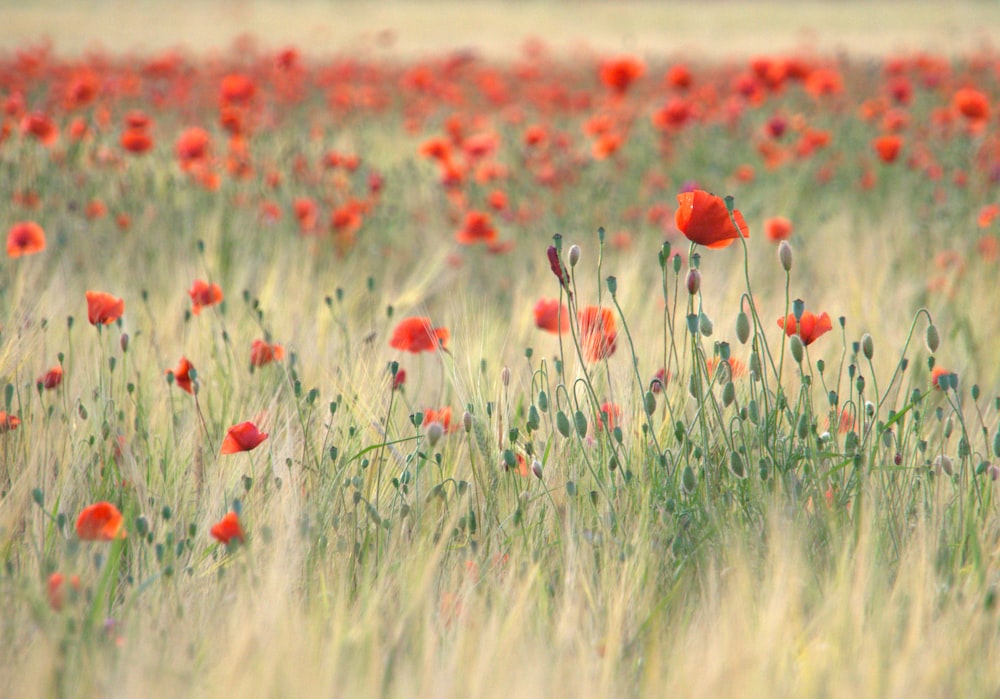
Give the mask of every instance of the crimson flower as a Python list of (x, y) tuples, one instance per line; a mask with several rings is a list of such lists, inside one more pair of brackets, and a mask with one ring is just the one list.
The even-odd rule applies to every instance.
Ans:
[(734, 227), (725, 201), (720, 197), (701, 190), (681, 193), (677, 196), (678, 206), (675, 215), (676, 226), (688, 239), (697, 244), (712, 248), (721, 248), (727, 246), (740, 237), (749, 237), (749, 229), (739, 209), (733, 211), (733, 217), (739, 226), (739, 230)]
[(76, 524), (77, 535), (81, 540), (98, 541), (110, 541), (120, 538), (125, 538), (126, 534), (123, 528), (124, 518), (120, 511), (111, 503), (103, 501), (91, 505), (85, 508), (78, 517)]
[(785, 318), (779, 318), (777, 322), (779, 327), (783, 328), (788, 336), (798, 334), (804, 345), (809, 345), (819, 337), (832, 329), (832, 324), (828, 313), (824, 312), (817, 316), (806, 310), (802, 315), (800, 320), (797, 324), (794, 314), (790, 314)]
[(253, 450), (268, 438), (268, 434), (260, 432), (257, 427), (251, 422), (247, 421), (234, 426), (230, 428), (222, 444), (220, 455), (230, 454)]

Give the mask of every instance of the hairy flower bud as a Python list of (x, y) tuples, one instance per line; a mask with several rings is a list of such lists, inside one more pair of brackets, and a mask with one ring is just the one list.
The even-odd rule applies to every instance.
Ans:
[(778, 249), (778, 255), (781, 266), (787, 272), (791, 271), (793, 258), (791, 245), (785, 240), (780, 242)]

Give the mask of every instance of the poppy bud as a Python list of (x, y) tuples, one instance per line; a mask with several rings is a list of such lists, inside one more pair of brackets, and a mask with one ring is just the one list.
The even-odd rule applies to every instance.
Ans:
[(940, 342), (939, 332), (934, 324), (930, 324), (927, 328), (926, 333), (926, 344), (931, 353), (937, 352)]
[(750, 325), (748, 317), (745, 312), (741, 310), (738, 315), (736, 321), (736, 335), (741, 344), (746, 344), (749, 339), (750, 333)]
[(682, 473), (682, 487), (685, 492), (689, 494), (693, 493), (697, 486), (697, 480), (693, 469), (690, 465), (686, 465)]
[(466, 432), (467, 433), (471, 432), (472, 426), (472, 414), (468, 411), (463, 412), (463, 426)]
[(568, 255), (568, 259), (570, 266), (575, 268), (580, 259), (581, 255), (581, 249), (578, 245), (574, 244), (569, 248)]
[(532, 462), (531, 469), (532, 473), (540, 480), (542, 479), (543, 475), (543, 468), (541, 463), (535, 458)]
[(614, 297), (617, 291), (617, 280), (615, 276), (608, 276), (606, 280), (607, 287), (610, 294)]
[(563, 436), (568, 438), (570, 434), (570, 429), (571, 429), (568, 417), (562, 410), (558, 410), (556, 417), (556, 425), (558, 430)]
[(504, 366), (501, 372), (501, 380), (504, 387), (508, 387), (510, 383), (511, 376), (511, 372), (510, 367)]
[(710, 337), (714, 331), (714, 326), (709, 317), (702, 312), (699, 317), (699, 329), (701, 334), (706, 337)]
[(425, 436), (429, 445), (433, 448), (440, 440), (444, 433), (444, 426), (439, 421), (433, 421), (427, 425), (425, 432)]
[(686, 287), (690, 295), (696, 295), (700, 289), (701, 275), (699, 269), (693, 268), (688, 271), (686, 279)]
[(953, 462), (948, 456), (942, 455), (938, 455), (933, 462), (934, 469), (939, 473), (943, 472), (948, 476), (953, 476)]
[(656, 401), (655, 396), (652, 391), (647, 391), (644, 396), (644, 408), (647, 415), (651, 415), (655, 412), (656, 406)]
[(723, 404), (726, 408), (733, 403), (735, 399), (735, 387), (732, 381), (728, 381), (724, 386), (722, 396)]
[(791, 336), (789, 340), (789, 348), (792, 356), (797, 364), (801, 364), (803, 357), (803, 344), (800, 337), (796, 334)]
[(120, 337), (120, 346), (123, 353), (128, 352), (129, 340), (129, 335), (126, 333), (122, 333)]
[(868, 333), (866, 333), (862, 336), (861, 343), (861, 349), (866, 359), (871, 360), (874, 352), (874, 345), (872, 336)]
[(746, 471), (741, 457), (739, 453), (733, 450), (730, 457), (730, 469), (734, 476), (742, 480), (746, 475)]
[(779, 261), (783, 269), (787, 272), (791, 271), (793, 258), (791, 245), (786, 240), (782, 240), (779, 245), (778, 252)]

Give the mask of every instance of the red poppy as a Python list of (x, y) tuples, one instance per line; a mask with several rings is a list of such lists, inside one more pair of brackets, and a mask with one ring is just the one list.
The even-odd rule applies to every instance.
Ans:
[(625, 93), (633, 82), (643, 75), (645, 71), (645, 66), (642, 61), (632, 56), (624, 56), (606, 61), (600, 66), (600, 81), (615, 93), (620, 95)]
[(446, 328), (433, 328), (430, 319), (425, 317), (411, 317), (403, 320), (397, 325), (390, 340), (390, 347), (414, 353), (419, 353), (425, 351), (433, 351), (445, 347), (450, 335)]
[(38, 377), (36, 384), (46, 389), (53, 389), (57, 387), (61, 384), (63, 377), (63, 369), (61, 365), (57, 365)]
[(469, 245), (481, 242), (491, 243), (497, 238), (497, 231), (493, 226), (489, 215), (483, 212), (474, 210), (467, 213), (463, 227), (456, 232), (456, 239), (459, 244)]
[(617, 335), (614, 316), (609, 309), (595, 306), (586, 306), (577, 313), (580, 327), (580, 342), (588, 361), (595, 362), (609, 357), (615, 352)]
[(145, 153), (152, 149), (153, 145), (153, 139), (144, 128), (129, 128), (122, 133), (120, 140), (121, 145), (124, 150), (137, 155)]
[(113, 504), (106, 502), (99, 502), (86, 507), (80, 514), (76, 523), (76, 533), (81, 540), (96, 541), (110, 541), (120, 538), (125, 538), (126, 534), (123, 528), (124, 519), (122, 514)]
[(210, 146), (210, 136), (205, 130), (199, 127), (191, 127), (182, 132), (175, 143), (175, 153), (182, 166), (186, 169), (196, 162), (207, 157)]
[(209, 283), (199, 279), (196, 279), (188, 293), (192, 301), (192, 314), (199, 315), (202, 308), (214, 305), (223, 300), (223, 294), (219, 285), (214, 283)]
[(21, 423), (19, 418), (4, 411), (0, 411), (0, 434), (15, 430)]
[(268, 438), (268, 434), (260, 432), (257, 427), (251, 422), (247, 421), (234, 426), (229, 429), (221, 447), (220, 454), (230, 454), (253, 450)]
[(225, 76), (222, 80), (220, 88), (220, 99), (223, 104), (246, 104), (252, 99), (256, 91), (256, 87), (252, 79), (243, 74), (231, 74)]
[(779, 327), (783, 328), (788, 336), (798, 334), (803, 343), (808, 346), (819, 337), (832, 329), (832, 324), (828, 313), (824, 312), (817, 316), (806, 310), (802, 315), (799, 323), (797, 325), (794, 314), (788, 314), (787, 318), (779, 318), (777, 322)]
[(569, 331), (569, 313), (566, 305), (555, 299), (540, 299), (535, 305), (533, 310), (536, 327), (555, 334)]
[(996, 204), (992, 204), (988, 205), (985, 205), (980, 211), (977, 218), (977, 223), (979, 227), (984, 228), (989, 227), (996, 218), (1000, 217), (1000, 205)]
[(24, 115), (21, 120), (20, 127), (22, 134), (29, 135), (33, 137), (46, 146), (52, 146), (58, 139), (58, 130), (53, 120), (43, 113), (39, 112), (31, 112)]
[(300, 231), (304, 233), (310, 232), (314, 230), (316, 226), (318, 217), (318, 209), (316, 204), (311, 198), (296, 198), (293, 202), (293, 206), (294, 214), (299, 224)]
[(169, 369), (164, 372), (168, 374), (172, 373), (174, 378), (174, 382), (180, 389), (192, 394), (194, 393), (192, 379), (189, 372), (195, 368), (187, 358), (182, 356), (178, 363), (177, 367), (171, 370)]
[(888, 134), (875, 138), (872, 142), (872, 146), (882, 161), (886, 163), (892, 163), (897, 159), (903, 144), (903, 138), (896, 134)]
[(989, 101), (986, 95), (979, 91), (972, 88), (961, 88), (953, 95), (953, 103), (958, 112), (971, 121), (982, 121), (988, 118), (989, 114)]
[(260, 339), (256, 339), (252, 342), (250, 356), (251, 365), (255, 367), (262, 367), (276, 360), (282, 360), (285, 354), (283, 346), (279, 344), (270, 344)]
[(945, 376), (949, 376), (955, 373), (950, 370), (940, 366), (935, 366), (931, 372), (931, 379), (932, 385), (936, 388), (941, 389), (940, 379)]
[(793, 226), (790, 220), (784, 217), (773, 217), (766, 220), (764, 224), (765, 233), (769, 240), (776, 242), (788, 239), (791, 235), (793, 231)]
[(607, 429), (612, 431), (620, 423), (622, 415), (622, 410), (619, 405), (609, 402), (605, 402), (600, 406), (600, 410), (596, 420), (597, 430), (603, 429), (606, 421)]
[(212, 526), (210, 530), (211, 536), (221, 543), (228, 545), (234, 539), (244, 542), (245, 536), (239, 521), (238, 515), (234, 512), (230, 511), (219, 521)]
[(678, 206), (675, 215), (675, 222), (678, 229), (692, 242), (712, 248), (721, 248), (729, 245), (740, 236), (749, 237), (748, 227), (740, 211), (734, 209), (733, 216), (739, 227), (739, 231), (734, 227), (725, 202), (722, 198), (701, 190), (681, 193), (677, 196)]
[(86, 296), (88, 307), (88, 320), (93, 325), (103, 324), (108, 325), (119, 319), (124, 312), (124, 300), (105, 292), (87, 291)]
[(440, 423), (448, 433), (453, 428), (451, 423), (452, 417), (452, 411), (451, 407), (444, 407), (439, 409), (433, 409), (429, 408), (424, 410), (422, 426), (426, 426), (434, 422)]
[(406, 371), (400, 368), (397, 371), (394, 377), (393, 376), (392, 390), (397, 390), (401, 389), (404, 385), (406, 381)]
[(660, 393), (665, 388), (671, 377), (670, 373), (664, 368), (660, 368), (654, 375), (654, 376), (650, 383), (650, 389), (652, 393)]
[(25, 255), (33, 254), (43, 251), (46, 247), (46, 241), (44, 231), (40, 225), (32, 221), (24, 221), (13, 224), (8, 231), (7, 244), (7, 253), (9, 258), (15, 258)]
[[(62, 573), (54, 572), (49, 577), (47, 584), (47, 596), (50, 607), (57, 612), (61, 610), (64, 602), (64, 593), (65, 577)], [(76, 574), (69, 577), (69, 584), (74, 590), (79, 591), (81, 586), (80, 579)]]

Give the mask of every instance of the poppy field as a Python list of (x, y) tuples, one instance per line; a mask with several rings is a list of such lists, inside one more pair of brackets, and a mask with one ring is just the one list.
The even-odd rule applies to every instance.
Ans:
[(916, 50), (863, 59), (804, 51), (715, 60), (594, 51), (566, 60), (532, 39), (503, 61), (465, 50), (415, 57), (310, 54), (293, 46), (271, 49), (247, 39), (222, 54), (92, 52), (69, 56), (41, 42), (0, 54), (0, 198), (7, 253), (0, 270), (0, 697), (275, 696), (493, 697), (498, 696), (993, 696), (1000, 692), (1000, 559), (1000, 331), (995, 280), (1000, 269), (1000, 53), (987, 47), (952, 56)]

